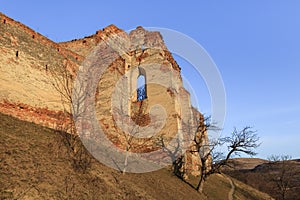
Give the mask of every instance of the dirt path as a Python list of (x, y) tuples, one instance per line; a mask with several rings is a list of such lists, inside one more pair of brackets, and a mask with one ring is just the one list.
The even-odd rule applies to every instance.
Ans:
[(227, 179), (228, 179), (229, 182), (231, 186), (231, 189), (228, 194), (228, 200), (233, 200), (233, 195), (235, 191), (235, 186), (231, 178), (226, 176), (223, 176)]

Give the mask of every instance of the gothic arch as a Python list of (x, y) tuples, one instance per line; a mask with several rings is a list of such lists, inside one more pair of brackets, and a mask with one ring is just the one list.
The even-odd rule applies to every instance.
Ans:
[(137, 92), (137, 101), (141, 101), (147, 98), (147, 79), (146, 72), (143, 68), (139, 67), (138, 68), (138, 73), (136, 90)]

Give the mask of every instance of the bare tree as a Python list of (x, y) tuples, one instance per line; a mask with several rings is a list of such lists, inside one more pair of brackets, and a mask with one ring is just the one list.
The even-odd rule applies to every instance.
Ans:
[[(288, 199), (289, 193), (296, 187), (297, 177), (300, 173), (299, 169), (294, 164), (292, 160), (291, 156), (287, 155), (277, 156), (279, 155), (273, 155), (268, 158), (269, 162), (268, 164), (267, 162), (268, 171), (267, 178), (272, 184), (273, 182), (273, 188), (274, 194), (277, 194), (276, 199), (277, 197), (283, 200)], [(293, 196), (292, 198), (289, 199), (293, 199)]]
[[(122, 173), (125, 174), (128, 166), (128, 159), (130, 155), (130, 153), (134, 145), (134, 141), (136, 134), (140, 133), (139, 132), (140, 124), (141, 124), (143, 119), (142, 118), (143, 113), (142, 111), (143, 105), (143, 101), (141, 101), (138, 107), (138, 110), (135, 116), (134, 123), (135, 121), (135, 124), (129, 127), (129, 133), (123, 132), (123, 136), (125, 139), (125, 149), (126, 153), (124, 163), (124, 165)], [(128, 116), (126, 117), (130, 118), (132, 117)]]
[[(173, 139), (177, 140), (171, 144), (166, 145), (166, 138), (162, 135), (158, 138), (157, 142), (160, 147), (168, 154), (168, 156), (172, 161), (173, 172), (176, 176), (185, 181), (188, 179), (189, 172), (188, 174), (189, 167), (187, 162), (188, 158), (187, 158), (189, 153), (195, 154), (200, 154), (203, 156), (199, 156), (201, 162), (200, 166), (201, 170), (199, 171), (207, 171), (211, 165), (211, 150), (214, 149), (214, 146), (208, 143), (208, 139), (206, 133), (208, 128), (216, 130), (219, 129), (214, 125), (209, 123), (210, 116), (205, 118), (201, 115), (199, 119), (196, 120), (196, 127), (192, 121), (196, 119), (190, 119), (187, 123), (184, 123), (182, 131), (185, 132), (187, 137), (183, 137), (179, 135)], [(202, 176), (206, 173), (201, 173), (201, 179), (206, 178)], [(190, 132), (193, 136), (191, 139), (188, 135)], [(192, 139), (194, 143), (191, 143), (191, 140)], [(191, 144), (195, 144), (191, 146)]]
[[(139, 131), (139, 127), (138, 125), (134, 125), (129, 132), (130, 133), (122, 132), (123, 133), (122, 135), (125, 140), (125, 157), (123, 165), (122, 173), (125, 174), (127, 171), (127, 167), (128, 169), (129, 162), (128, 160), (131, 154), (131, 150), (133, 149), (135, 136)], [(130, 117), (129, 115), (128, 117)]]
[(214, 159), (212, 158), (216, 155), (220, 155), (219, 154), (215, 154), (215, 150), (218, 145), (219, 145), (219, 141), (214, 141), (210, 140), (210, 142), (207, 137), (207, 131), (210, 130), (215, 130), (215, 131), (219, 130), (219, 129), (215, 123), (211, 123), (211, 117), (209, 116), (203, 116), (201, 115), (197, 120), (197, 125), (195, 134), (193, 139), (194, 145), (191, 150), (191, 153), (197, 153), (199, 154), (200, 164), (199, 168), (200, 172), (200, 178), (196, 188), (197, 191), (202, 192), (204, 183), (208, 176), (213, 173), (212, 162), (212, 160), (216, 160), (216, 158)]
[(238, 155), (240, 153), (244, 153), (248, 155), (253, 156), (257, 154), (254, 150), (260, 146), (258, 134), (257, 136), (256, 131), (252, 130), (252, 127), (248, 126), (247, 126), (240, 130), (240, 131), (235, 128), (230, 137), (221, 138), (220, 140), (223, 142), (228, 144), (228, 147), (227, 145), (229, 151), (226, 157), (226, 161), (234, 154)]
[[(194, 140), (196, 146), (196, 150), (199, 152), (199, 156), (201, 161), (200, 174), (200, 178), (197, 187), (196, 186), (197, 191), (202, 192), (203, 190), (204, 183), (209, 176), (215, 173), (220, 173), (220, 169), (227, 164), (228, 161), (234, 154), (237, 155), (240, 153), (244, 153), (251, 156), (256, 155), (255, 149), (260, 146), (259, 142), (259, 138), (256, 133), (256, 131), (253, 131), (251, 127), (247, 126), (241, 130), (234, 129), (234, 130), (229, 137), (225, 137), (215, 141), (206, 141), (203, 132), (211, 128), (214, 129), (219, 129), (215, 125), (210, 123), (210, 118), (202, 119), (203, 123), (200, 123), (199, 127)], [(226, 145), (228, 149), (228, 153), (226, 154), (217, 151), (217, 148)]]
[(55, 90), (60, 94), (61, 98), (61, 102), (63, 106), (64, 115), (60, 117), (60, 123), (57, 123), (55, 128), (56, 132), (62, 136), (64, 145), (67, 147), (69, 155), (72, 161), (72, 166), (77, 170), (85, 170), (90, 167), (91, 163), (91, 158), (79, 138), (79, 135), (75, 126), (75, 122), (80, 116), (84, 111), (81, 109), (84, 101), (88, 95), (88, 91), (84, 91), (84, 83), (79, 82), (75, 87), (74, 82), (74, 78), (76, 74), (70, 70), (67, 69), (67, 66), (59, 68), (48, 68), (51, 74), (51, 78), (52, 84)]
[(134, 162), (135, 159), (129, 160), (132, 151), (140, 150), (142, 151), (144, 146), (151, 143), (153, 137), (145, 138), (141, 138), (135, 137), (139, 134), (141, 134), (141, 127), (147, 124), (150, 119), (147, 119), (145, 112), (145, 100), (141, 100), (133, 103), (134, 109), (133, 113), (129, 115), (120, 101), (120, 108), (115, 110), (115, 114), (119, 120), (117, 123), (114, 119), (115, 126), (118, 127), (118, 123), (121, 123), (122, 132), (118, 136), (123, 142), (122, 144), (125, 151), (124, 161), (115, 160), (113, 161), (117, 168), (124, 174), (126, 174), (128, 166), (129, 166), (130, 162)]
[(179, 138), (180, 137), (177, 137), (175, 138), (176, 142), (174, 142), (171, 144), (166, 145), (166, 140), (167, 140), (164, 135), (160, 135), (157, 139), (157, 144), (162, 148), (164, 152), (166, 152), (169, 158), (172, 162), (173, 172), (175, 175), (181, 179), (184, 179), (185, 175), (185, 171), (182, 168), (184, 164), (184, 155), (181, 155), (181, 150), (182, 150), (181, 146), (181, 142)]

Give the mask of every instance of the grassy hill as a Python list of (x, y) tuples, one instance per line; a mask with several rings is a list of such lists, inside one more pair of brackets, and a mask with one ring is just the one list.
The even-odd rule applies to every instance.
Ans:
[(21, 121), (6, 115), (0, 114), (0, 199), (188, 199), (270, 199), (269, 196), (254, 189), (234, 179), (231, 179), (223, 175), (215, 175), (209, 178), (204, 187), (204, 194), (200, 194), (193, 189), (191, 185), (196, 184), (196, 177), (190, 180), (190, 185), (182, 181), (172, 174), (171, 170), (163, 169), (155, 172), (142, 174), (126, 174), (124, 175), (117, 171), (107, 167), (92, 159), (92, 163), (91, 168), (84, 172), (77, 171), (72, 167), (72, 163), (66, 148), (62, 142), (62, 137), (50, 129), (42, 127), (32, 123)]
[(284, 186), (286, 183), (286, 188), (285, 195), (284, 199), (289, 200), (295, 200), (300, 199), (299, 193), (300, 185), (300, 160), (289, 160), (282, 162), (282, 161), (274, 163), (269, 162), (265, 160), (253, 158), (238, 158), (230, 161), (230, 165), (234, 168), (228, 168), (223, 172), (259, 190), (269, 194), (276, 199), (283, 199), (282, 194), (283, 190), (277, 186)]

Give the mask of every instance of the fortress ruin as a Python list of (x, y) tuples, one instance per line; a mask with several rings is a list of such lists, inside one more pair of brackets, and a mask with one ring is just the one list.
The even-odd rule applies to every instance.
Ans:
[[(130, 131), (128, 126), (120, 127), (124, 120), (133, 122), (139, 128), (132, 137), (130, 152), (141, 153), (150, 152), (162, 148), (162, 139), (165, 145), (169, 144), (174, 137), (189, 142), (189, 146), (185, 151), (183, 170), (194, 175), (198, 175), (200, 164), (198, 152), (192, 152), (193, 146), (193, 140), (196, 134), (203, 134), (207, 142), (207, 132), (196, 128), (203, 123), (203, 115), (190, 104), (190, 94), (183, 86), (180, 72), (180, 68), (167, 48), (160, 33), (148, 31), (139, 26), (128, 34), (113, 25), (97, 31), (94, 35), (66, 42), (56, 43), (18, 22), (0, 13), (0, 83), (1, 87), (0, 98), (0, 112), (11, 115), (17, 118), (54, 129), (64, 124), (69, 123), (66, 116), (70, 110), (66, 109), (65, 103), (62, 99), (62, 94), (52, 85), (61, 77), (60, 71), (66, 71), (74, 81), (78, 76), (77, 71), (88, 62), (92, 53), (98, 53), (99, 58), (112, 59), (111, 63), (101, 73), (101, 77), (97, 83), (94, 95), (95, 112), (97, 120), (108, 139), (116, 146), (123, 150), (127, 148)], [(116, 35), (121, 37), (119, 50), (124, 51), (123, 47), (128, 49), (123, 53), (116, 51), (105, 43), (108, 38), (112, 38)], [(150, 130), (159, 130), (153, 134)], [(158, 104), (160, 108), (155, 107)], [(163, 114), (159, 113), (163, 110)]]

